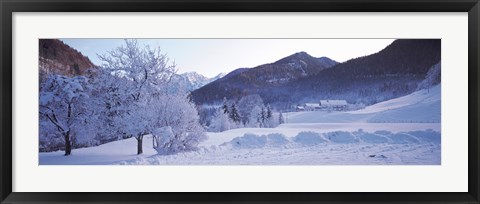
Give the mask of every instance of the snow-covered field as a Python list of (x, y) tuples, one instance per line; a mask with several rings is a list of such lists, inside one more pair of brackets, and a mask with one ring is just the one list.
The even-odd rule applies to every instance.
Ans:
[[(241, 129), (227, 131), (226, 137), (222, 137), (219, 133), (210, 133), (207, 141), (202, 143), (198, 151), (180, 153), (173, 155), (157, 155), (153, 147), (151, 138), (147, 137), (144, 141), (144, 154), (136, 155), (136, 142), (134, 138), (113, 142), (95, 147), (78, 149), (74, 150), (71, 156), (65, 157), (62, 152), (40, 153), (40, 164), (46, 165), (53, 164), (86, 164), (91, 165), (114, 164), (144, 165), (149, 164), (172, 165), (185, 165), (189, 164), (200, 165), (301, 165), (324, 165), (385, 164), (395, 164), (399, 165), (412, 164), (420, 164), (425, 165), (440, 164), (441, 141), (440, 132), (433, 130), (422, 130), (402, 132), (379, 131), (367, 132), (363, 130), (350, 132), (342, 131), (327, 132), (319, 131), (305, 131), (300, 129), (290, 131), (291, 134), (296, 130), (300, 133), (287, 135), (276, 133), (262, 134), (240, 133)], [(287, 128), (275, 129), (268, 129), (274, 133)], [(249, 130), (243, 132), (253, 132), (254, 128)]]
[(199, 150), (171, 155), (156, 155), (150, 136), (144, 139), (144, 154), (136, 156), (136, 142), (134, 138), (108, 143), (100, 146), (73, 150), (71, 156), (65, 157), (62, 152), (40, 153), (39, 160), (40, 165), (67, 165), (72, 164), (89, 165), (114, 164), (143, 165), (147, 164), (162, 165), (314, 165), (405, 165), (413, 164), (422, 165), (441, 165), (440, 85), (428, 90), (422, 90), (406, 96), (373, 105), (361, 110), (346, 112), (299, 112), (285, 113), (287, 123), (274, 128), (241, 128), (218, 133), (208, 133), (208, 139), (200, 144)]

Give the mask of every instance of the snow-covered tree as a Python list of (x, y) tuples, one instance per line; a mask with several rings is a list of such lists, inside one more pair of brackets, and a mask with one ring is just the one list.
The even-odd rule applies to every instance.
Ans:
[(210, 123), (216, 111), (216, 108), (214, 107), (202, 105), (197, 105), (196, 107), (199, 114), (200, 120), (200, 124), (201, 124), (205, 127), (209, 127), (210, 125)]
[(266, 125), (264, 125), (268, 128), (273, 128), (278, 126), (279, 124), (279, 120), (277, 116), (279, 115), (272, 114), (272, 117), (268, 120), (266, 121)]
[(237, 105), (238, 111), (241, 117), (242, 122), (247, 125), (250, 123), (256, 123), (256, 116), (254, 113), (253, 117), (255, 118), (255, 121), (249, 121), (251, 114), (252, 111), (255, 106), (262, 106), (264, 103), (262, 99), (258, 94), (253, 94), (255, 95), (248, 95), (243, 97), (238, 101)]
[(230, 114), (229, 116), (231, 120), (235, 123), (237, 123), (237, 124), (241, 122), (241, 119), (236, 106), (234, 102), (231, 107)]
[(56, 151), (57, 150), (65, 149), (65, 142), (61, 132), (58, 131), (54, 124), (49, 121), (47, 117), (41, 114), (39, 116), (39, 151), (42, 152)]
[(285, 122), (284, 119), (282, 112), (279, 112), (279, 119), (278, 123), (281, 124), (283, 124)]
[(429, 93), (429, 89), (433, 86), (439, 84), (441, 81), (441, 64), (439, 61), (438, 63), (432, 66), (428, 71), (423, 81), (419, 83), (417, 90), (426, 89)]
[(88, 131), (87, 125), (92, 118), (93, 112), (89, 107), (88, 98), (88, 94), (89, 88), (87, 79), (81, 76), (69, 77), (51, 74), (47, 78), (40, 86), (39, 106), (40, 116), (40, 135), (56, 135), (47, 131), (55, 129), (59, 135), (61, 135), (65, 145), (65, 156), (71, 155), (72, 147), (77, 138), (75, 133), (79, 133), (78, 129), (82, 129), (82, 131)]
[(266, 114), (267, 114), (266, 117), (268, 120), (272, 119), (272, 117), (273, 117), (271, 108), (270, 104), (267, 104), (266, 111), (267, 111)]
[(125, 87), (132, 83), (130, 80), (113, 75), (113, 73), (105, 69), (98, 69), (89, 77), (91, 78), (90, 82), (93, 88), (90, 94), (90, 98), (94, 100), (97, 104), (97, 119), (96, 138), (100, 143), (104, 143), (117, 140), (122, 139), (126, 136), (122, 129), (117, 123), (118, 118), (121, 118), (126, 112), (125, 104), (129, 104), (127, 100), (129, 98), (124, 96)]
[[(158, 137), (161, 144), (155, 149), (161, 154), (169, 154), (183, 151), (194, 150), (199, 143), (206, 138), (205, 129), (199, 124), (199, 116), (194, 104), (189, 101), (186, 92), (182, 94), (179, 92), (175, 94), (165, 94), (154, 97), (151, 104), (147, 106), (148, 112), (149, 110), (150, 120), (149, 124), (152, 129), (146, 129), (151, 133)], [(169, 127), (173, 133), (169, 136), (155, 134), (160, 127)]]
[(218, 109), (212, 119), (210, 127), (209, 126), (210, 131), (218, 132), (222, 132), (231, 129), (231, 124), (229, 116), (226, 114), (225, 114), (223, 109)]
[(262, 105), (260, 114), (259, 119), (260, 127), (263, 127), (261, 128), (265, 127), (265, 123), (267, 119), (267, 115), (266, 108), (263, 106)]
[(101, 68), (112, 74), (125, 83), (117, 87), (118, 99), (121, 104), (118, 105), (117, 114), (115, 120), (116, 127), (123, 133), (136, 138), (138, 143), (137, 154), (143, 153), (142, 146), (144, 135), (149, 134), (152, 129), (147, 122), (149, 110), (146, 106), (151, 102), (151, 97), (160, 92), (166, 92), (166, 87), (171, 77), (175, 72), (175, 64), (170, 64), (166, 55), (161, 53), (161, 49), (152, 49), (149, 47), (140, 48), (136, 40), (125, 40), (125, 45), (108, 52), (108, 55), (99, 55), (99, 59), (103, 61)]
[(223, 113), (228, 115), (229, 113), (228, 105), (226, 97), (224, 97), (222, 107)]
[(267, 106), (263, 108), (262, 115), (262, 127), (267, 128), (268, 128), (272, 127), (271, 122), (272, 124), (273, 117), (271, 108), (269, 104), (267, 104)]
[(258, 106), (254, 106), (251, 111), (249, 115), (248, 122), (246, 125), (248, 127), (254, 127), (256, 128), (261, 127), (261, 113), (262, 111), (260, 107)]
[(278, 126), (279, 119), (274, 115), (271, 107), (268, 103), (265, 109), (265, 114), (263, 123), (263, 127), (268, 128), (272, 128)]

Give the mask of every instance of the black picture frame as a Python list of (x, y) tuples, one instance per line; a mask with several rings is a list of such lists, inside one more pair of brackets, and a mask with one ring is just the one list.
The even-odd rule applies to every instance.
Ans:
[[(0, 199), (2, 203), (62, 203), (66, 202), (87, 203), (380, 203), (388, 202), (407, 203), (479, 203), (480, 199), (479, 182), (479, 134), (478, 127), (479, 105), (478, 101), (479, 71), (479, 20), (480, 6), (478, 0), (340, 0), (333, 1), (329, 0), (231, 0), (227, 1), (215, 0), (58, 0), (0, 0), (1, 20), (0, 44), (1, 52), (0, 58), (1, 66), (1, 87), (0, 91), (1, 105), (0, 142), (1, 146), (0, 157)], [(28, 193), (12, 192), (12, 104), (12, 32), (12, 16), (13, 12), (468, 12), (468, 94), (468, 114), (468, 158), (469, 162), (468, 171), (468, 192), (462, 193), (447, 192), (437, 193), (264, 193), (90, 193)]]

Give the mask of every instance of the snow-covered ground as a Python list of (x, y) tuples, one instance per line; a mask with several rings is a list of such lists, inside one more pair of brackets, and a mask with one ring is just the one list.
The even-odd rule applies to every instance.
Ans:
[(324, 112), (320, 111), (314, 112), (296, 112), (284, 114), (288, 123), (373, 123), (441, 123), (441, 88), (439, 84), (427, 90), (420, 90), (409, 95), (386, 101), (378, 103), (360, 110), (345, 112)]
[[(72, 155), (68, 156), (63, 156), (64, 152), (62, 151), (44, 153), (40, 153), (39, 161), (40, 165), (60, 164), (69, 165), (75, 164), (82, 165), (88, 164), (95, 165), (110, 164), (126, 160), (137, 158), (137, 142), (135, 138), (131, 138), (123, 140), (108, 143), (98, 146), (93, 147), (76, 149), (72, 150)], [(143, 154), (139, 157), (149, 157), (158, 153), (153, 149), (153, 145), (151, 136), (145, 136), (143, 144)]]
[(173, 165), (278, 165), (372, 165), (384, 164), (405, 165), (411, 164), (430, 165), (441, 165), (440, 85), (428, 90), (421, 90), (406, 96), (373, 105), (361, 110), (346, 112), (299, 112), (285, 113), (287, 123), (275, 128), (247, 128), (235, 129), (219, 133), (208, 133), (208, 139), (200, 144), (199, 150), (171, 155), (157, 155), (152, 144), (152, 139), (147, 136), (144, 140), (144, 154), (136, 156), (136, 142), (134, 138), (108, 143), (100, 146), (73, 150), (71, 156), (65, 157), (62, 152), (40, 153), (39, 160), (40, 165), (57, 164), (88, 164), (92, 165), (107, 164), (117, 164), (140, 165), (148, 164)]
[[(132, 138), (113, 142), (95, 147), (75, 149), (69, 157), (62, 156), (63, 152), (40, 153), (40, 165), (59, 164), (95, 165), (112, 164), (144, 165), (148, 164), (173, 165), (295, 165), (299, 164), (306, 165), (327, 165), (388, 164), (405, 165), (409, 164), (436, 165), (440, 164), (441, 141), (440, 132), (433, 130), (422, 130), (402, 132), (379, 131), (371, 132), (360, 130), (351, 132), (339, 131), (321, 133), (316, 131), (302, 131), (294, 136), (287, 136), (279, 133), (263, 134), (240, 133), (238, 128), (238, 136), (231, 139), (227, 137), (215, 140), (218, 144), (207, 146), (208, 142), (202, 143), (198, 151), (187, 152), (170, 155), (157, 155), (153, 147), (151, 138), (144, 138), (144, 154), (136, 156), (136, 140)], [(209, 134), (210, 139), (222, 136)]]

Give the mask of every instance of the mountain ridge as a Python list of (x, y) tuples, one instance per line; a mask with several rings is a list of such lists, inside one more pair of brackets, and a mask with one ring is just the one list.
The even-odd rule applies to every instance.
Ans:
[[(212, 82), (192, 92), (192, 96), (197, 103), (202, 103), (206, 101), (216, 101), (221, 100), (225, 97), (229, 98), (235, 95), (240, 96), (251, 94), (243, 91), (244, 90), (257, 90), (262, 89), (267, 86), (276, 87), (294, 80), (314, 74), (331, 67), (331, 63), (335, 61), (325, 57), (320, 60), (312, 56), (305, 52), (298, 52), (273, 62), (261, 65), (251, 68), (240, 68), (233, 71), (228, 74), (223, 78)], [(329, 62), (328, 64), (324, 64), (324, 62)], [(229, 94), (228, 92), (233, 92), (233, 94)]]
[[(311, 63), (312, 60), (320, 61), (304, 52), (299, 52), (278, 60), (273, 63), (261, 65), (247, 70), (243, 70), (227, 79), (215, 81), (199, 89), (192, 92), (192, 97), (196, 104), (217, 103), (225, 97), (228, 99), (237, 100), (246, 95), (259, 94), (265, 103), (269, 103), (280, 109), (285, 109), (301, 103), (316, 101), (322, 99), (337, 99), (346, 100), (350, 103), (362, 103), (368, 105), (409, 94), (416, 90), (418, 84), (424, 79), (427, 72), (431, 66), (440, 61), (441, 53), (441, 39), (426, 39), (410, 40), (396, 40), (377, 53), (365, 56), (354, 58), (342, 63), (338, 63), (329, 67), (322, 65), (320, 69), (312, 69), (317, 62)], [(281, 81), (284, 75), (288, 80)], [(302, 76), (302, 72), (308, 73)]]
[(41, 77), (49, 73), (59, 74), (69, 76), (84, 75), (87, 69), (98, 67), (92, 63), (89, 58), (83, 55), (82, 53), (66, 44), (62, 41), (57, 39), (39, 39), (39, 71)]

